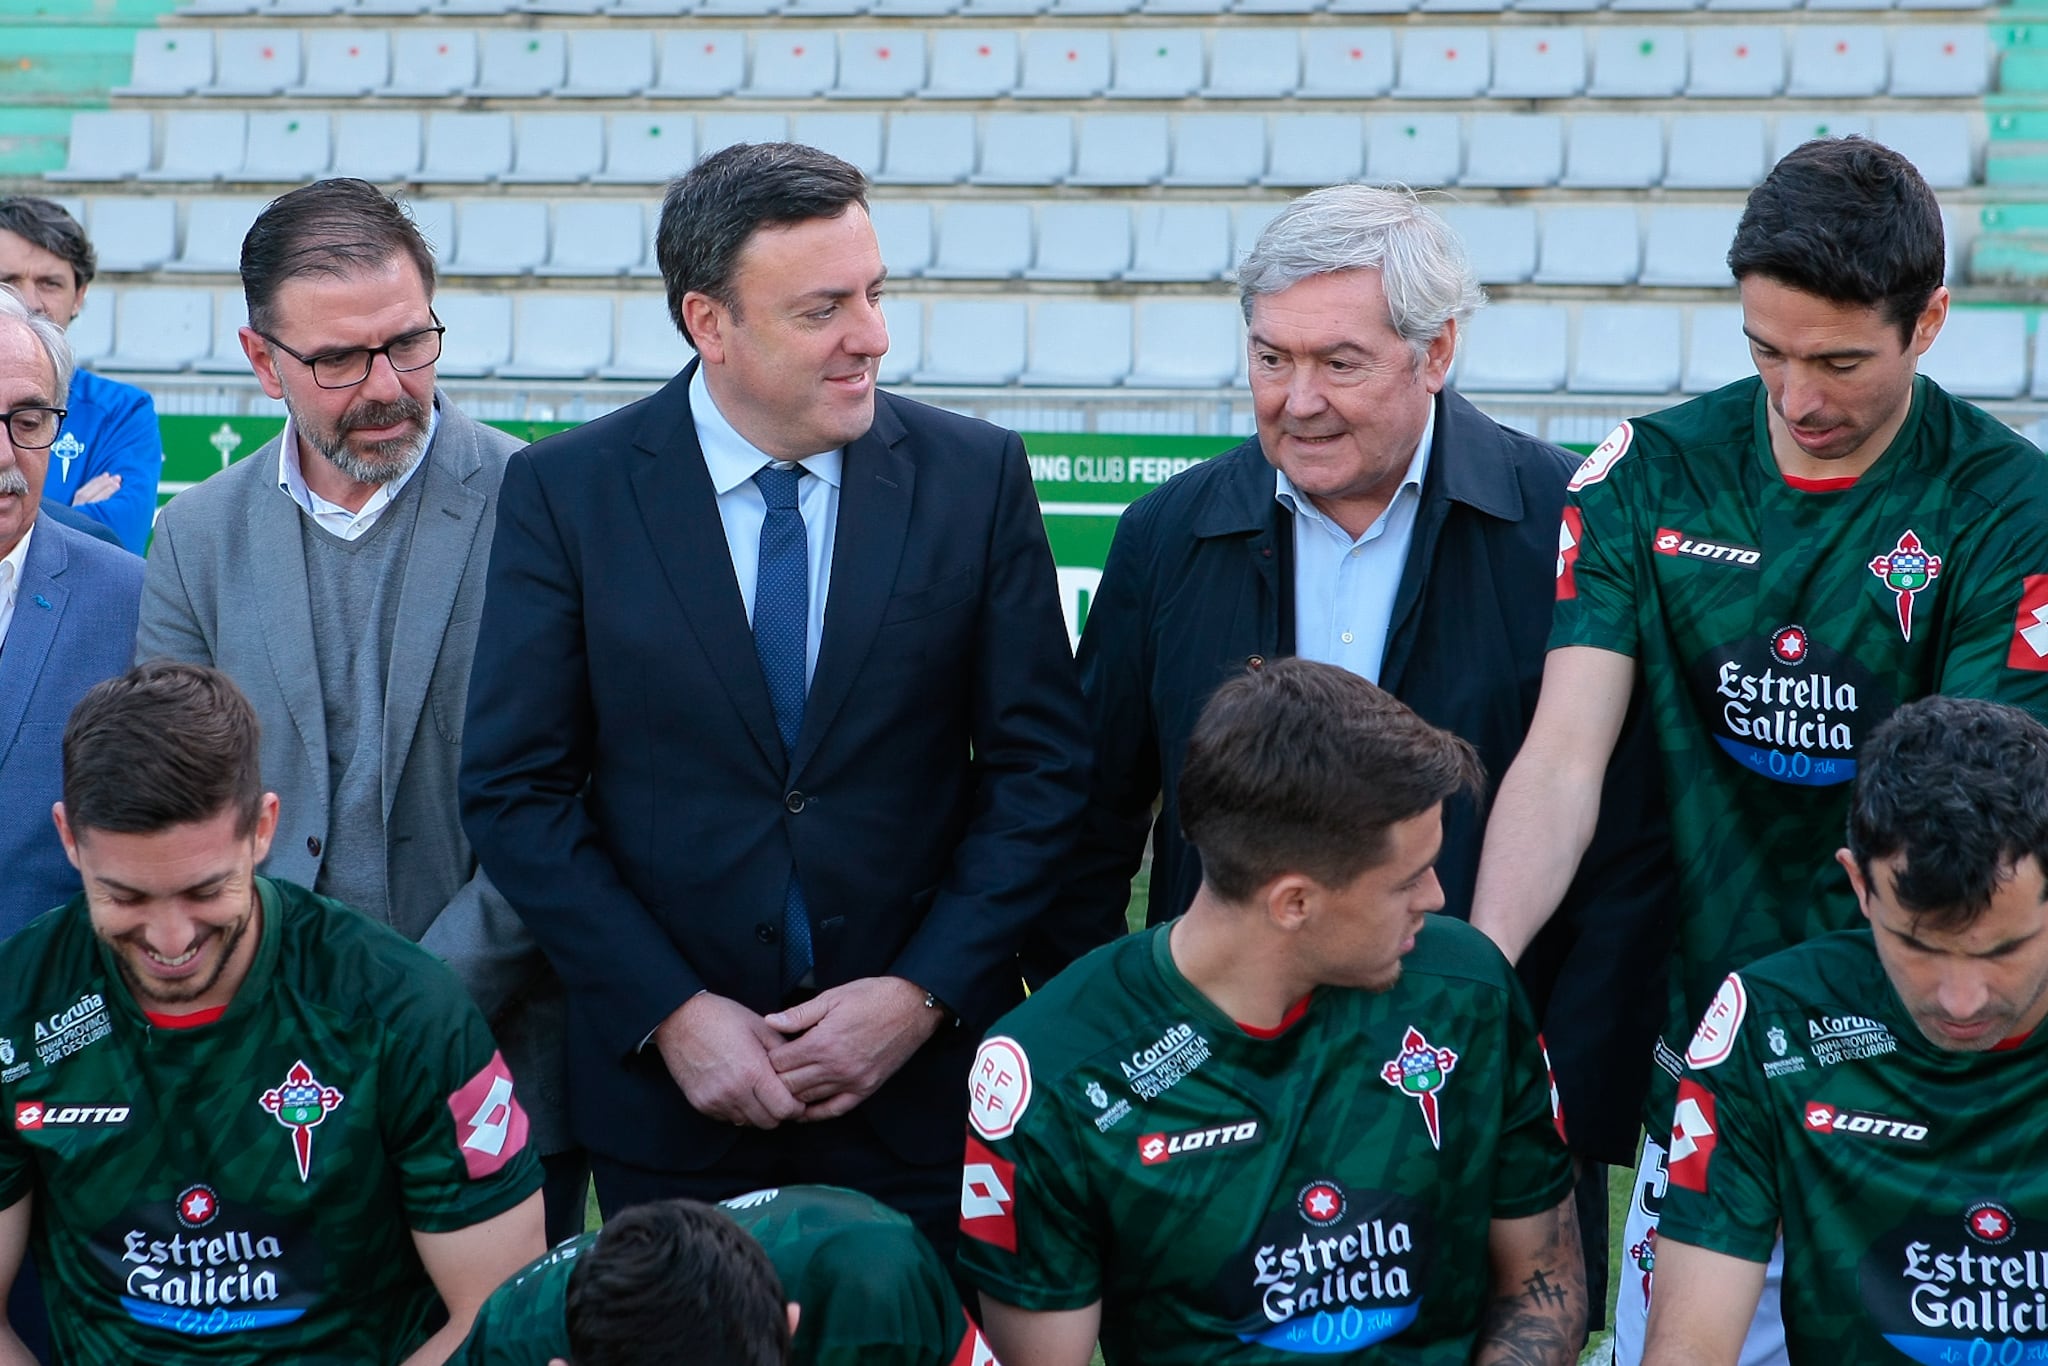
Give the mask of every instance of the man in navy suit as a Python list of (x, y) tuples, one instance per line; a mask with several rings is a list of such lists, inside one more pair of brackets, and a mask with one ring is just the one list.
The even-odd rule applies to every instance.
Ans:
[(1024, 451), (1015, 434), (875, 391), (888, 340), (879, 304), (885, 274), (856, 168), (806, 146), (759, 143), (715, 153), (669, 187), (656, 240), (671, 313), (700, 359), (654, 396), (513, 455), (506, 473), (469, 699), (461, 788), (465, 826), (487, 872), (534, 931), (569, 988), (572, 1111), (606, 1211), (670, 1195), (712, 1199), (799, 1180), (856, 1187), (905, 1211), (945, 1251), (954, 1243), (968, 1064), (982, 1029), (1020, 997), (1017, 940), (1050, 900), (1085, 801), (1087, 765), (1079, 693)]
[(53, 442), (63, 428), (65, 396), (75, 367), (62, 327), (31, 311), (12, 290), (0, 286), (0, 496), (0, 795), (0, 939), (79, 892), (79, 877), (66, 858), (49, 813), (61, 792), (61, 732), (73, 706), (94, 684), (125, 671), (134, 643), (143, 572), (142, 559), (37, 513)]
[[(38, 513), (52, 446), (64, 428), (66, 395), (75, 369), (63, 328), (29, 308), (12, 289), (0, 284), (0, 940), (80, 892), (80, 878), (65, 854), (50, 813), (61, 794), (61, 735), (72, 708), (92, 686), (126, 670), (136, 631), (144, 566), (140, 557)], [(37, 1359), (48, 1359), (47, 1322), (32, 1266), (25, 1265), (8, 1298), (7, 1317)], [(0, 1066), (16, 1067), (15, 1041), (0, 1041)]]

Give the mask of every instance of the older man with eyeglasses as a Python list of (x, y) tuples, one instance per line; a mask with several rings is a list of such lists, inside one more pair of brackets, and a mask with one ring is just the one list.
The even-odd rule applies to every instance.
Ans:
[[(72, 708), (92, 686), (125, 670), (141, 592), (142, 561), (123, 549), (46, 513), (41, 506), (53, 446), (65, 430), (67, 394), (76, 369), (63, 327), (6, 284), (0, 282), (0, 940), (79, 893), (81, 883), (49, 819), (61, 788), (60, 734)], [(47, 1325), (33, 1267), (25, 1265), (8, 1294), (7, 1316), (29, 1349), (47, 1358)], [(0, 1039), (0, 1078), (28, 1065), (11, 1039)]]
[[(38, 513), (52, 446), (65, 424), (64, 400), (75, 367), (63, 329), (0, 284), (0, 939), (78, 893), (80, 884), (49, 821), (61, 784), (60, 733), (71, 709), (91, 686), (126, 669), (144, 570), (140, 558)], [(11, 1044), (0, 1048), (0, 1071), (17, 1064)]]
[(261, 871), (343, 901), (449, 960), (486, 1013), (517, 1079), (547, 1174), (549, 1243), (581, 1231), (586, 1171), (566, 1132), (560, 987), (516, 916), (480, 870), (459, 823), (455, 786), (468, 684), (503, 469), (518, 440), (469, 419), (435, 388), (443, 330), (431, 307), (437, 272), (431, 249), (401, 206), (365, 181), (334, 178), (299, 188), (269, 204), (244, 239), (240, 266), (249, 315), (240, 340), (264, 392), (284, 403), (288, 421), (279, 439), (176, 499), (162, 512), (150, 553), (135, 659), (167, 657), (219, 667), (250, 697), (263, 724), (262, 774), (281, 800), (280, 829)]

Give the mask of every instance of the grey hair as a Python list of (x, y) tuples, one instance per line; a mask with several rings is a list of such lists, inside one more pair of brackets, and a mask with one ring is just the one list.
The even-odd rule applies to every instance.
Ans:
[(1310, 277), (1361, 269), (1379, 269), (1392, 327), (1421, 356), (1452, 320), (1463, 322), (1486, 301), (1460, 240), (1441, 217), (1405, 188), (1342, 184), (1319, 189), (1294, 200), (1264, 230), (1238, 270), (1241, 306), (1249, 323), (1255, 297), (1278, 293)]
[(75, 366), (73, 354), (63, 327), (29, 307), (11, 287), (0, 285), (0, 324), (11, 322), (26, 327), (41, 345), (50, 362), (54, 377), (54, 391), (50, 399), (52, 404), (60, 407), (65, 404)]

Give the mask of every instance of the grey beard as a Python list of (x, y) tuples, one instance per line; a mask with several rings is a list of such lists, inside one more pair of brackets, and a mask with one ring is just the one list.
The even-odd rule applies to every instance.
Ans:
[[(358, 484), (381, 487), (407, 475), (425, 454), (428, 436), (425, 407), (409, 397), (391, 404), (365, 403), (351, 408), (342, 416), (337, 430), (331, 434), (310, 426), (292, 412), (293, 426), (340, 472)], [(347, 445), (347, 433), (354, 428), (382, 426), (401, 420), (419, 421), (421, 425), (417, 435), (372, 444), (365, 455)]]

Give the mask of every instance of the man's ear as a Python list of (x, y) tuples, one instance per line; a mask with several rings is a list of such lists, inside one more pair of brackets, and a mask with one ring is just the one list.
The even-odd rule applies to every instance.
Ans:
[(682, 315), (688, 326), (689, 335), (704, 363), (716, 365), (725, 362), (724, 330), (729, 320), (729, 311), (710, 296), (699, 291), (690, 291), (683, 296)]
[(1852, 892), (1865, 919), (1870, 920), (1869, 895), (1868, 884), (1850, 850), (1845, 847), (1836, 851), (1835, 859), (1847, 874)]
[(60, 801), (52, 806), (52, 817), (65, 853), (73, 868), (82, 872), (78, 858), (76, 838), (68, 822), (64, 803)]
[(1273, 927), (1287, 933), (1299, 930), (1311, 914), (1319, 889), (1305, 874), (1287, 873), (1276, 878), (1257, 893), (1255, 898)]
[(244, 326), (238, 330), (238, 339), (254, 373), (266, 395), (273, 399), (283, 399), (284, 392), (278, 372), (276, 357), (268, 341), (250, 327)]
[(797, 1330), (800, 1317), (800, 1306), (798, 1302), (792, 1300), (787, 1306), (788, 1325), (791, 1338), (794, 1339)]

